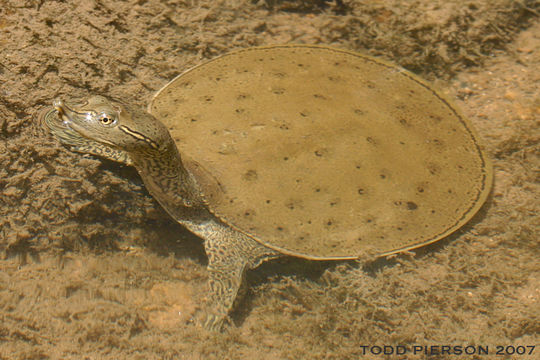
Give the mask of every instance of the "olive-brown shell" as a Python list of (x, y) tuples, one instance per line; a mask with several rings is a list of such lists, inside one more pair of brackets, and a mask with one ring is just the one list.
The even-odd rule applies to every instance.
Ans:
[(401, 68), (371, 57), (351, 52), (319, 46), (285, 45), (249, 49), (227, 54), (187, 71), (165, 86), (155, 97), (149, 107), (150, 111), (168, 127), (182, 154), (198, 163), (220, 183), (219, 190), (203, 189), (212, 212), (227, 224), (248, 234), (258, 241), (286, 253), (316, 259), (353, 258), (370, 248), (383, 255), (417, 247), (443, 238), (465, 224), (478, 210), (486, 198), (491, 184), (491, 169), (470, 123), (451, 103), (424, 81)]

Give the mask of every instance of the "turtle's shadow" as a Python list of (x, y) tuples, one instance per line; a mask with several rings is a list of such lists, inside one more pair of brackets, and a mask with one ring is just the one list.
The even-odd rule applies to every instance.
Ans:
[(399, 263), (404, 258), (411, 258), (419, 260), (442, 251), (447, 247), (452, 245), (460, 237), (471, 230), (476, 224), (483, 221), (493, 204), (492, 194), (490, 194), (484, 205), (472, 219), (461, 228), (452, 234), (436, 242), (422, 246), (413, 250), (409, 253), (399, 253), (394, 256), (376, 258), (372, 260), (363, 262), (355, 260), (349, 260), (337, 261), (333, 260), (325, 261), (308, 260), (290, 256), (286, 256), (262, 264), (257, 268), (250, 271), (246, 274), (246, 284), (247, 294), (239, 299), (233, 310), (231, 317), (236, 326), (241, 326), (251, 312), (254, 306), (254, 297), (250, 289), (267, 283), (280, 281), (283, 277), (292, 276), (301, 281), (306, 280), (323, 283), (322, 276), (327, 271), (333, 271), (338, 265), (347, 264), (352, 269), (361, 269), (364, 275), (374, 278), (385, 268), (392, 267)]
[(112, 172), (118, 177), (137, 185), (140, 187), (140, 195), (151, 198), (157, 212), (153, 217), (144, 220), (148, 228), (151, 228), (155, 235), (144, 242), (144, 247), (154, 253), (161, 256), (167, 256), (174, 254), (175, 259), (182, 259), (186, 258), (195, 259), (205, 265), (207, 264), (207, 259), (202, 240), (181, 225), (171, 217), (151, 195), (146, 188), (142, 179), (135, 168), (131, 166), (120, 165), (115, 161), (104, 158), (100, 158), (100, 170), (106, 170)]

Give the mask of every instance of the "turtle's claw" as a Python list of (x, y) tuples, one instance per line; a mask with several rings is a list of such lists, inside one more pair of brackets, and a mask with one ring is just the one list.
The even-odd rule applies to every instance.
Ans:
[(209, 331), (216, 332), (220, 332), (224, 329), (225, 323), (228, 323), (228, 318), (229, 317), (216, 314), (208, 314), (205, 319), (203, 325), (204, 328)]

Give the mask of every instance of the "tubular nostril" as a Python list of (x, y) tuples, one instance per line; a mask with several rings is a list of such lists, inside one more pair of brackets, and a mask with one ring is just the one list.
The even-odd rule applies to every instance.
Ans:
[(59, 99), (55, 99), (53, 102), (53, 107), (57, 109), (65, 106), (64, 102), (63, 101)]
[(60, 116), (63, 116), (65, 113), (64, 108), (65, 110), (65, 105), (63, 101), (61, 100), (54, 100), (53, 102), (53, 106), (56, 111), (57, 111)]

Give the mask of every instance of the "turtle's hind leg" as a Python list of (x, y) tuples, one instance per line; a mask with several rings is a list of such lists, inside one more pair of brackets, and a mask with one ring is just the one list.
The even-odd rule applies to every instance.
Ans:
[(203, 326), (210, 330), (221, 330), (236, 300), (243, 281), (246, 269), (251, 269), (270, 259), (279, 257), (281, 254), (259, 243), (246, 235), (236, 231), (220, 223), (215, 223), (208, 227), (205, 236), (205, 248), (209, 261), (208, 265), (209, 277), (208, 314)]

